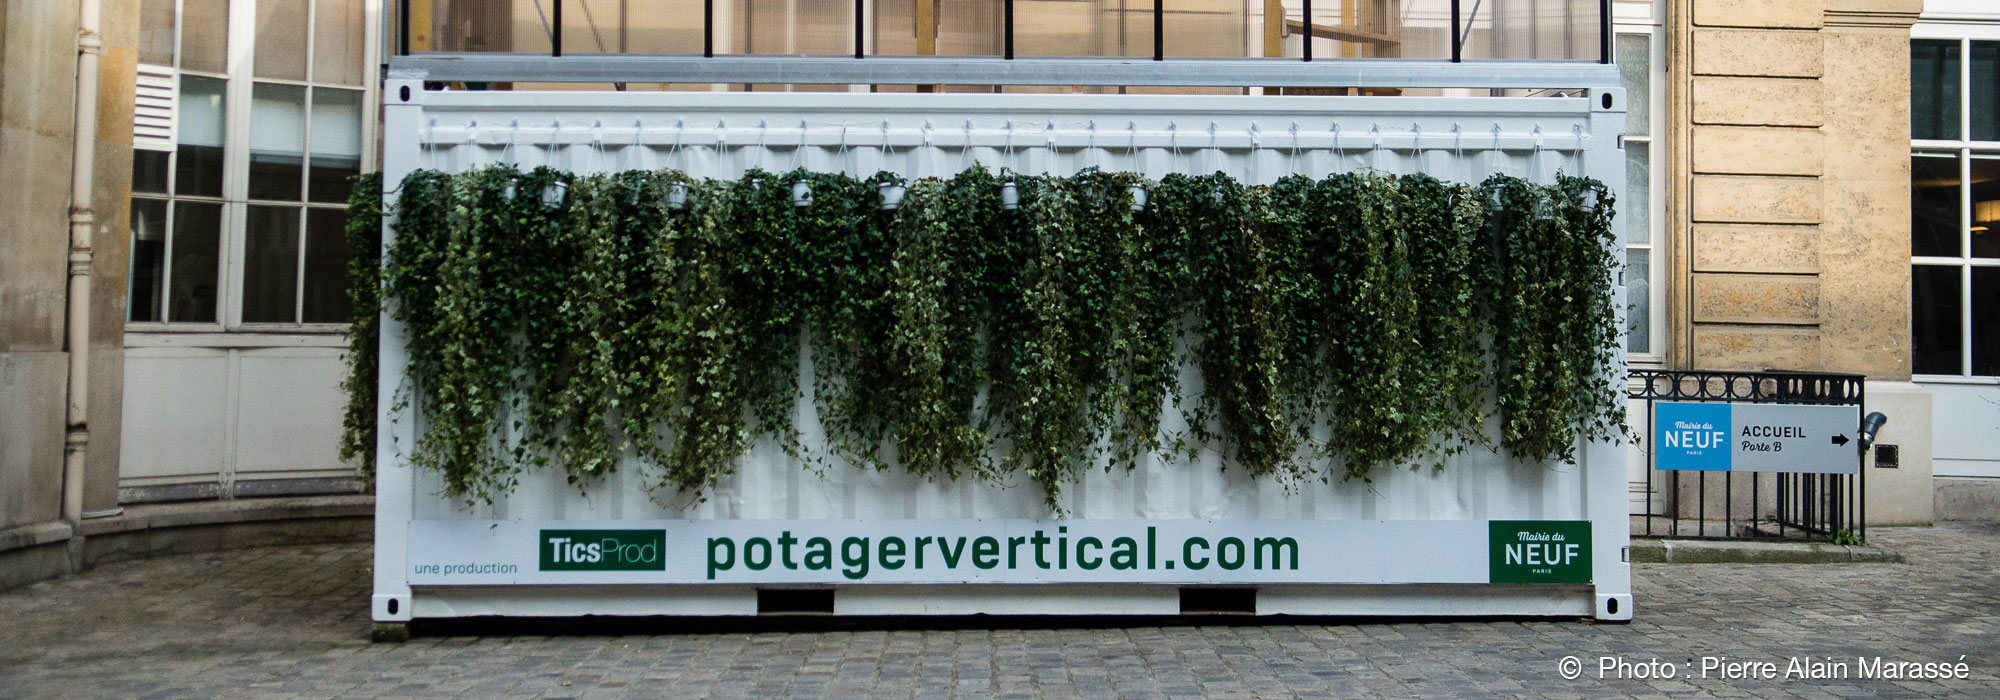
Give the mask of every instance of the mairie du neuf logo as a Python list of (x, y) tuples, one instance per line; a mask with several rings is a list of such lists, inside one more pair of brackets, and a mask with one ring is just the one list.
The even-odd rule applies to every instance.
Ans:
[(606, 530), (540, 530), (540, 571), (664, 571), (664, 530)]

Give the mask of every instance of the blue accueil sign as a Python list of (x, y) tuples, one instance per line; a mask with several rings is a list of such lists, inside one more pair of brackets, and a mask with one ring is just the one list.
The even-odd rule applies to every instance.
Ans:
[(1708, 402), (1662, 402), (1655, 405), (1652, 441), (1656, 470), (1675, 470), (1854, 474), (1859, 468), (1860, 456), (1852, 435), (1858, 431), (1858, 405), (1814, 405)]

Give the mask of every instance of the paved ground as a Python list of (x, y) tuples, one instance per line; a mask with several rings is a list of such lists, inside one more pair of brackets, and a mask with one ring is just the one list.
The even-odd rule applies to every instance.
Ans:
[[(1875, 531), (1875, 541), (1908, 555), (1908, 564), (1782, 565), (1639, 565), (1639, 621), (1629, 625), (1545, 622), (1202, 626), (1051, 630), (902, 630), (626, 635), (422, 637), (401, 645), (366, 642), (367, 546), (325, 546), (259, 549), (107, 565), (77, 577), (0, 594), (0, 697), (272, 697), (950, 697), (1547, 697), (1941, 697), (2000, 698), (2000, 524)], [(1786, 665), (1793, 656), (1844, 661), (1853, 676), (1857, 655), (1913, 662), (1957, 662), (1963, 654), (1971, 680), (1730, 680), (1696, 677), (1703, 655)], [(1601, 656), (1685, 663), (1674, 680), (1599, 679), (1596, 666)], [(1571, 654), (1585, 661), (1582, 679), (1564, 680), (1558, 662)]]

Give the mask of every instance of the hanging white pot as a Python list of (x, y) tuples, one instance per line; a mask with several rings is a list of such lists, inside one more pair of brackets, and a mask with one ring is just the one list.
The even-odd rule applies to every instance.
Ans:
[(512, 202), (516, 195), (516, 178), (510, 177), (503, 187), (501, 195), (503, 201)]
[(1135, 212), (1142, 212), (1147, 206), (1149, 193), (1145, 186), (1140, 184), (1134, 184), (1129, 187), (1131, 198), (1131, 209)]
[(687, 185), (680, 183), (675, 183), (669, 190), (666, 196), (666, 205), (668, 209), (678, 211), (684, 209), (689, 192)]
[(1583, 192), (1582, 199), (1583, 207), (1588, 211), (1595, 213), (1599, 205), (1599, 195), (1596, 189), (1587, 189)]
[(1488, 197), (1486, 205), (1489, 212), (1498, 212), (1502, 210), (1503, 206), (1503, 201), (1502, 188), (1497, 187), (1488, 191)]
[(565, 200), (567, 191), (567, 183), (560, 181), (555, 181), (544, 187), (541, 198), (543, 205), (547, 208), (553, 210), (561, 208)]
[(810, 183), (805, 180), (798, 180), (793, 183), (792, 188), (792, 202), (795, 207), (803, 208), (811, 205), (813, 201), (813, 196)]
[(1018, 189), (1014, 181), (1010, 179), (1003, 183), (1000, 190), (1001, 208), (1007, 211), (1017, 210), (1019, 207), (1019, 194)]
[(891, 182), (885, 182), (878, 185), (878, 193), (881, 199), (881, 209), (885, 211), (897, 210), (907, 189), (905, 185)]

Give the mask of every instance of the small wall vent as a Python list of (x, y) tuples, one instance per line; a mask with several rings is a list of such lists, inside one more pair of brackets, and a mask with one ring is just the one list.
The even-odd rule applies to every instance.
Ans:
[(176, 72), (174, 68), (140, 63), (137, 67), (135, 94), (133, 132), (133, 148), (146, 150), (173, 151), (175, 145), (177, 110), (177, 87)]

